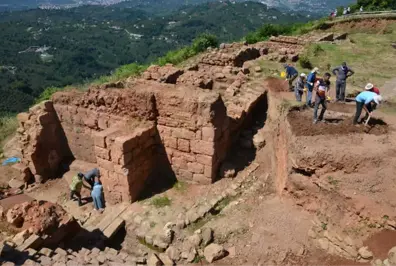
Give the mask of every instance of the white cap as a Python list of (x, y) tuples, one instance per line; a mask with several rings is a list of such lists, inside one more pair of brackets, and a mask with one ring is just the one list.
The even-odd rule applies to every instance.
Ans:
[(301, 72), (300, 77), (306, 77), (306, 74), (304, 73), (302, 73)]
[(376, 104), (380, 104), (380, 103), (382, 100), (382, 96), (380, 95), (375, 95), (374, 98), (374, 100)]
[(365, 86), (365, 90), (370, 90), (374, 88), (374, 85), (372, 83), (369, 83)]

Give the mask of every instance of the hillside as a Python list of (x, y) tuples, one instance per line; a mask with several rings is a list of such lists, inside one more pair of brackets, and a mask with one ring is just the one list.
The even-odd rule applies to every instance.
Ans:
[[(38, 7), (48, 9), (69, 8), (84, 5), (107, 5), (118, 4), (121, 6), (137, 7), (154, 13), (173, 11), (186, 5), (195, 5), (210, 2), (218, 2), (218, 0), (132, 0), (69, 0), (21, 0), (17, 1), (7, 0), (3, 0), (0, 6), (0, 10), (16, 10), (37, 8)], [(256, 0), (256, 1), (278, 9), (310, 12), (315, 13), (328, 13), (328, 11), (340, 6), (348, 5), (357, 1), (353, 0), (322, 0), (318, 1), (310, 0)], [(247, 0), (237, 0), (233, 2), (244, 2)]]
[(66, 10), (34, 10), (5, 13), (0, 17), (0, 64), (1, 68), (0, 83), (0, 93), (6, 97), (0, 104), (0, 112), (18, 112), (30, 106), (38, 95), (47, 87), (82, 83), (108, 73), (121, 65), (135, 62), (140, 63), (151, 62), (168, 51), (176, 49), (188, 44), (198, 35), (205, 32), (215, 34), (221, 42), (238, 40), (251, 31), (266, 23), (288, 23), (308, 20), (303, 15), (284, 13), (255, 2), (233, 4), (226, 2), (224, 3), (209, 3), (196, 6), (188, 6), (166, 16), (153, 16), (138, 9), (118, 7), (85, 6)]

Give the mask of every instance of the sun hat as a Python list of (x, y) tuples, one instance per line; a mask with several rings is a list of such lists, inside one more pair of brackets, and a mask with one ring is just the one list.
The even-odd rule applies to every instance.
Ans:
[(306, 77), (306, 74), (304, 73), (302, 73), (301, 72), (300, 77)]
[(320, 73), (319, 70), (319, 69), (320, 68), (316, 67), (311, 71), (315, 73)]
[(369, 83), (365, 86), (365, 90), (370, 90), (374, 88), (374, 85), (372, 83)]
[(380, 103), (382, 100), (382, 96), (380, 95), (375, 95), (374, 98), (374, 100), (376, 104), (380, 104)]

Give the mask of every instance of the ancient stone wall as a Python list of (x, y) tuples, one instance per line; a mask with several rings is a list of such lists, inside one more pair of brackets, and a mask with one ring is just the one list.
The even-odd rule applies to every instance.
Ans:
[(181, 88), (176, 91), (156, 94), (156, 99), (158, 114), (158, 130), (169, 160), (176, 175), (181, 180), (205, 184), (209, 184), (216, 178), (217, 170), (215, 162), (216, 150), (216, 129), (213, 120), (216, 117), (225, 117), (225, 108), (222, 104), (218, 94), (207, 91), (199, 93), (188, 88)]
[(52, 102), (47, 101), (33, 107), (26, 113), (22, 113), (18, 115), (19, 126), (18, 130), (23, 158), (23, 163), (30, 168), (31, 173), (35, 176), (36, 180), (41, 182), (44, 179), (57, 176), (59, 171), (59, 167), (61, 163), (70, 159), (72, 155), (58, 117), (54, 109)]
[[(35, 109), (22, 120), (30, 121), (40, 117), (41, 131), (60, 131), (54, 139), (45, 133), (40, 143), (47, 149), (56, 151), (56, 160), (50, 160), (51, 169), (58, 169), (66, 158), (72, 157), (85, 165), (95, 164), (100, 170), (107, 200), (111, 202), (135, 201), (151, 176), (162, 176), (171, 174), (180, 180), (202, 184), (209, 184), (217, 179), (220, 166), (226, 156), (230, 146), (239, 132), (247, 113), (251, 112), (250, 108), (264, 91), (241, 90), (238, 97), (224, 95), (226, 90), (231, 85), (239, 90), (243, 84), (249, 69), (241, 65), (246, 61), (258, 57), (267, 48), (255, 48), (237, 45), (225, 47), (225, 51), (234, 49), (228, 66), (224, 67), (216, 65), (203, 64), (187, 70), (181, 70), (170, 65), (164, 67), (152, 66), (146, 71), (141, 79), (130, 79), (120, 82), (91, 87), (87, 92), (70, 91), (55, 93), (51, 102), (47, 102), (43, 110)], [(28, 138), (23, 149), (47, 158), (50, 152), (42, 149)], [(46, 172), (41, 161), (34, 173)], [(52, 172), (47, 172), (45, 177), (52, 177)]]

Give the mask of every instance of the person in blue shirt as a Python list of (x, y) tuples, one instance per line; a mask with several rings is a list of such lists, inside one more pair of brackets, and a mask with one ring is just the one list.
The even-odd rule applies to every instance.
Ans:
[(96, 176), (98, 178), (100, 178), (100, 172), (98, 168), (95, 168), (91, 170), (84, 174), (83, 173), (84, 179), (91, 187), (91, 189), (93, 189)]
[(293, 84), (294, 80), (298, 77), (298, 72), (294, 67), (287, 64), (284, 64), (284, 66), (286, 73), (286, 81), (288, 81), (289, 86), (289, 90), (292, 91), (293, 91)]
[(102, 212), (105, 207), (104, 196), (103, 191), (103, 187), (101, 183), (100, 182), (98, 177), (95, 177), (94, 179), (94, 183), (93, 188), (91, 192), (92, 200), (93, 198), (94, 208), (96, 210)]
[(315, 80), (316, 82), (316, 76), (318, 72), (319, 74), (319, 69), (316, 67), (308, 74), (307, 79), (306, 85), (307, 89), (307, 92), (306, 105), (310, 107), (312, 107), (312, 94), (314, 86)]
[(381, 96), (373, 92), (369, 91), (362, 91), (364, 92), (359, 93), (355, 100), (356, 102), (356, 111), (355, 116), (353, 122), (354, 125), (358, 124), (359, 120), (360, 117), (363, 109), (370, 115), (371, 115), (373, 110), (372, 105), (373, 104), (375, 104), (379, 105), (382, 100)]

